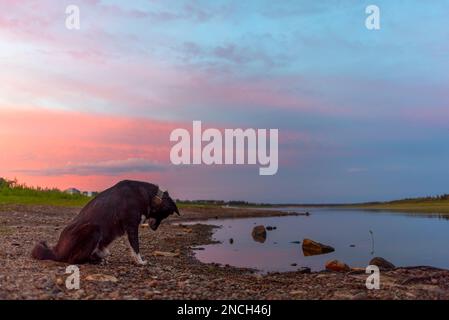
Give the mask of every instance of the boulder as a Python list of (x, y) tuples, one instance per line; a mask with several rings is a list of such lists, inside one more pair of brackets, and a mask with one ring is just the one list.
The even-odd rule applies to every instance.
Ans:
[(378, 266), (380, 270), (387, 270), (394, 269), (395, 267), (395, 265), (385, 259), (381, 257), (376, 257), (370, 260), (369, 265), (374, 265)]
[(266, 240), (267, 233), (265, 228), (263, 225), (259, 225), (255, 227), (254, 227), (252, 231), (252, 236), (254, 240), (254, 241), (262, 243), (264, 243)]
[(330, 271), (341, 272), (346, 272), (351, 270), (351, 268), (346, 264), (338, 260), (330, 260), (332, 261), (328, 261), (325, 266), (326, 270)]
[(308, 267), (300, 267), (296, 272), (303, 274), (307, 274), (311, 273), (311, 269)]
[(319, 243), (309, 239), (304, 239), (302, 243), (302, 248), (304, 256), (308, 256), (324, 254), (329, 253), (335, 251), (333, 247)]

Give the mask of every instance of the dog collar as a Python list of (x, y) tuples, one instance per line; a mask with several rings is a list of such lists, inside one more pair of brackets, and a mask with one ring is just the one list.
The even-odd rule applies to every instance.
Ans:
[(158, 188), (156, 195), (154, 196), (152, 202), (156, 205), (158, 206), (159, 205), (162, 203), (162, 200), (164, 192)]

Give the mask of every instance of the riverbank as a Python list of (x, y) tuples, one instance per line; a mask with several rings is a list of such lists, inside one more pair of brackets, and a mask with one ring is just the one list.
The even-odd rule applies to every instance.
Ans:
[(197, 224), (185, 226), (177, 223), (197, 220), (261, 216), (285, 215), (285, 212), (247, 208), (243, 209), (195, 207), (183, 208), (181, 217), (173, 217), (163, 223), (157, 233), (142, 227), (140, 234), (141, 254), (149, 261), (147, 266), (136, 266), (130, 261), (125, 237), (115, 241), (110, 248), (112, 255), (101, 265), (80, 265), (81, 281), (81, 290), (67, 290), (64, 284), (66, 264), (47, 261), (36, 261), (28, 257), (36, 241), (45, 240), (51, 245), (55, 244), (62, 229), (81, 209), (47, 206), (29, 206), (9, 205), (0, 207), (0, 299), (449, 299), (449, 271), (424, 267), (414, 268), (401, 268), (381, 273), (381, 290), (367, 290), (365, 286), (366, 274), (358, 272), (338, 273), (323, 272), (304, 274), (300, 272), (274, 273), (262, 276), (249, 270), (211, 264), (203, 264), (194, 258), (192, 247), (212, 243), (213, 226)]
[(381, 211), (394, 211), (414, 214), (415, 213), (418, 214), (422, 213), (439, 215), (444, 216), (449, 216), (449, 201), (437, 201), (433, 202), (405, 202), (389, 203), (369, 204), (365, 204), (357, 205), (357, 204), (341, 207), (352, 209), (374, 210)]
[(294, 207), (300, 207), (313, 209), (314, 208), (352, 209), (357, 209), (383, 211), (394, 211), (414, 214), (412, 213), (422, 214), (420, 213), (434, 214), (444, 216), (449, 216), (449, 200), (446, 195), (443, 199), (436, 197), (410, 199), (398, 200), (383, 202), (352, 203), (344, 204), (325, 204), (303, 205), (291, 205)]

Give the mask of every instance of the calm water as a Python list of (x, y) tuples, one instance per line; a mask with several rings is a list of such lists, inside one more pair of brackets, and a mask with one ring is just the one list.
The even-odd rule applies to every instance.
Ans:
[[(221, 243), (201, 246), (204, 250), (195, 251), (196, 257), (201, 261), (208, 263), (212, 262), (240, 267), (255, 268), (263, 272), (296, 270), (300, 267), (309, 267), (314, 271), (323, 270), (327, 260), (337, 259), (343, 261), (353, 267), (366, 267), (373, 256), (380, 256), (399, 266), (409, 266), (426, 265), (449, 269), (449, 220), (429, 215), (409, 215), (398, 213), (374, 212), (358, 210), (306, 209), (312, 212), (310, 216), (300, 216), (211, 220), (202, 223), (222, 226), (215, 230), (213, 238)], [(335, 252), (314, 256), (304, 256), (302, 249), (302, 241), (305, 237), (335, 247)], [(252, 231), (255, 225), (276, 226), (276, 230), (267, 231), (267, 237), (263, 243), (253, 240)], [(295, 207), (294, 211), (305, 211)], [(300, 245), (293, 241), (301, 241)], [(232, 237), (233, 243), (229, 242)]]

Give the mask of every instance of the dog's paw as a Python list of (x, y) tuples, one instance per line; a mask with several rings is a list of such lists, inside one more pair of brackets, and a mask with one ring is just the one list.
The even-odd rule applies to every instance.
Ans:
[(141, 254), (138, 254), (133, 256), (134, 260), (137, 265), (141, 265), (142, 266), (147, 264), (147, 261), (143, 260), (141, 256), (139, 255)]
[(138, 265), (143, 266), (147, 265), (149, 263), (145, 260), (140, 260), (142, 261), (137, 262)]

